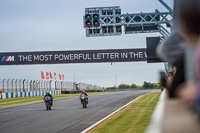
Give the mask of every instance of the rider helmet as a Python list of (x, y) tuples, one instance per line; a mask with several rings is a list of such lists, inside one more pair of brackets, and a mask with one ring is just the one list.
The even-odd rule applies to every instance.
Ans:
[(85, 93), (85, 90), (82, 90), (82, 93)]

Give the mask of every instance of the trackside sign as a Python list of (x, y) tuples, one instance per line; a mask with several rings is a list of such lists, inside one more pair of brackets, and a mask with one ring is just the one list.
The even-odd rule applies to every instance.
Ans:
[(0, 65), (16, 65), (45, 64), (52, 64), (73, 63), (89, 63), (110, 62), (125, 62), (142, 61), (146, 61), (147, 59), (146, 48), (142, 48), (140, 49), (117, 49), (97, 50), (86, 50), (66, 51), (50, 51), (30, 52), (18, 52), (0, 53)]

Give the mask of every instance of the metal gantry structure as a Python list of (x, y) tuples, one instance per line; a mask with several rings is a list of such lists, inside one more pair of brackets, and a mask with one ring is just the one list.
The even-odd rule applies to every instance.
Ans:
[[(84, 27), (86, 30), (86, 37), (108, 36), (112, 36), (121, 35), (124, 27), (124, 30), (125, 34), (147, 33), (151, 33), (158, 32), (161, 34), (160, 39), (161, 43), (164, 39), (170, 35), (170, 31), (166, 29), (167, 27), (172, 28), (173, 28), (173, 15), (174, 17), (173, 10), (162, 0), (157, 0), (169, 11), (167, 12), (161, 12), (156, 9), (155, 12), (149, 13), (137, 13), (131, 14), (127, 13), (122, 15), (120, 6), (107, 7), (103, 7), (85, 8), (85, 16), (83, 16)], [(169, 67), (168, 63), (164, 63), (165, 65), (165, 69), (168, 71)]]
[(103, 36), (108, 36), (121, 35), (122, 33), (122, 27), (124, 27), (124, 30), (125, 34), (143, 33), (147, 33), (158, 32), (162, 35), (161, 39), (169, 35), (170, 34), (168, 30), (162, 25), (165, 24), (169, 27), (172, 26), (173, 13), (171, 9), (169, 12), (159, 12), (158, 10), (154, 10), (156, 11), (152, 13), (142, 13), (128, 14), (130, 13), (125, 14), (121, 14), (121, 9), (118, 5), (114, 7), (104, 7), (86, 8), (85, 11), (85, 16), (83, 16), (84, 22), (84, 27), (86, 30), (86, 36), (88, 37)]

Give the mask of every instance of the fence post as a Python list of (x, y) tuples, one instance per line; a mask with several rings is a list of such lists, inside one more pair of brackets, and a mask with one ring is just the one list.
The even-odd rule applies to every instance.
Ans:
[(38, 91), (40, 91), (40, 85), (41, 81), (39, 79), (38, 84)]
[(11, 80), (12, 92), (14, 92), (13, 85), (13, 83), (14, 79)]
[(39, 92), (40, 83), (40, 80), (37, 81), (37, 87)]
[(64, 88), (66, 91), (66, 85), (67, 87), (65, 80), (64, 82)]
[(46, 84), (46, 88), (47, 92), (49, 90), (48, 86), (49, 88), (49, 81), (47, 79)]
[(63, 81), (61, 81), (61, 90), (63, 90)]
[(24, 85), (25, 80), (24, 78), (23, 83), (23, 92), (25, 92), (25, 83)]
[(47, 89), (47, 81), (45, 81), (45, 92)]
[(38, 91), (39, 90), (38, 87), (38, 81), (37, 79), (35, 83), (36, 89), (34, 90)]
[(35, 91), (39, 90), (38, 89), (38, 80), (36, 80), (35, 83)]
[(45, 91), (45, 79), (43, 82), (43, 91)]
[(35, 80), (33, 80), (33, 90), (31, 91), (35, 91)]
[(16, 92), (18, 92), (17, 89), (17, 84), (18, 78), (16, 81), (15, 79), (15, 84)]
[(28, 91), (29, 87), (29, 83), (28, 85), (29, 80), (26, 80), (26, 88), (27, 86), (26, 91)]
[(42, 85), (43, 87), (43, 92), (45, 89), (45, 81), (44, 80)]
[(57, 90), (57, 81), (55, 81), (55, 90)]
[(35, 87), (36, 85), (36, 91), (40, 90), (38, 88), (38, 81), (37, 79), (35, 85), (36, 83)]
[(43, 82), (45, 81), (41, 81), (41, 88), (43, 92)]
[(49, 83), (50, 90), (52, 90), (51, 85), (52, 80), (49, 81), (50, 85)]
[(19, 87), (21, 93), (21, 80), (23, 79), (20, 79), (19, 82)]
[(59, 90), (59, 81), (57, 81), (57, 90)]
[(40, 86), (41, 86), (40, 90), (43, 91), (43, 81), (41, 81)]
[(8, 79), (7, 82), (7, 92), (9, 92), (9, 80), (11, 79)]
[(3, 92), (5, 92), (4, 83), (5, 79), (3, 79), (2, 83), (3, 81)]
[(30, 92), (32, 89), (32, 85), (31, 87), (32, 83), (32, 80), (30, 80), (29, 84), (30, 82)]

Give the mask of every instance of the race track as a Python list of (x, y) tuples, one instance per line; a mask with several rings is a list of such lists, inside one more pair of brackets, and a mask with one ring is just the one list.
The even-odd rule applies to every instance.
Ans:
[(26, 105), (19, 106), (1, 109), (0, 110), (0, 132), (3, 133), (57, 133), (55, 132), (62, 133), (79, 133), (90, 126), (98, 121), (116, 110), (127, 103), (143, 94), (151, 92), (151, 90), (139, 90), (137, 91), (127, 91), (111, 93), (92, 95), (89, 96), (89, 101), (88, 108), (84, 108), (83, 109), (78, 97), (69, 98), (54, 100), (54, 104), (51, 110), (47, 111), (43, 102)]

